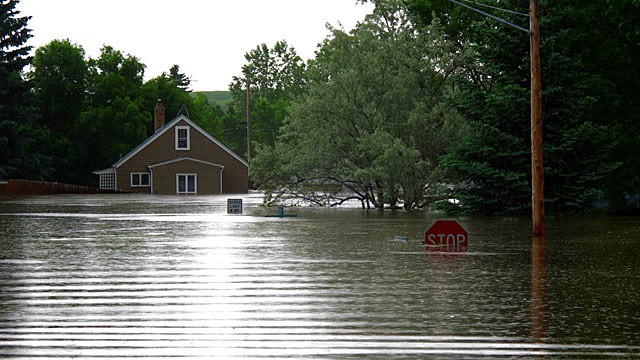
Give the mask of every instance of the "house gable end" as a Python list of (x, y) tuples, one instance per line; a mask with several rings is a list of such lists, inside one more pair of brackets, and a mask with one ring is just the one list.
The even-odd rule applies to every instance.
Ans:
[(249, 164), (242, 158), (221, 142), (201, 128), (184, 115), (180, 115), (157, 131), (150, 137), (122, 158), (115, 163), (112, 167), (117, 169), (121, 166), (168, 131), (172, 130), (181, 121), (186, 122), (191, 128), (196, 130), (206, 138), (238, 161), (244, 166), (248, 168)]

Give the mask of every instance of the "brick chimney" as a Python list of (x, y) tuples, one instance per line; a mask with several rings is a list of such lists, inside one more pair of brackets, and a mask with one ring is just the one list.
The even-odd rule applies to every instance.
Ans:
[(158, 99), (156, 104), (154, 108), (154, 126), (155, 132), (156, 132), (163, 127), (164, 127), (165, 123), (165, 108), (163, 104), (161, 99)]

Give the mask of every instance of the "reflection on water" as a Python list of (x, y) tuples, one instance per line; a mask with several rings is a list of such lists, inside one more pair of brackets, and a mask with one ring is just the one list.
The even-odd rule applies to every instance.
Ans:
[(531, 338), (536, 341), (544, 340), (544, 307), (545, 301), (544, 288), (545, 284), (544, 271), (544, 258), (545, 256), (544, 237), (534, 237), (532, 240), (531, 261), (532, 265), (531, 274), (531, 310), (532, 314), (531, 325)]
[[(420, 212), (382, 212), (357, 209), (291, 209), (299, 218), (265, 218), (273, 210), (261, 208), (259, 194), (244, 197), (244, 215), (226, 215), (226, 197), (60, 196), (0, 200), (0, 357), (37, 357), (144, 358), (187, 357), (300, 358), (389, 357), (455, 358), (464, 357), (632, 357), (640, 355), (640, 282), (638, 276), (640, 220), (629, 218), (547, 219), (547, 238), (542, 242), (531, 242), (529, 221), (517, 219), (459, 219), (471, 235), (468, 254), (426, 254), (422, 241), (424, 232), (438, 215)], [(408, 242), (394, 241), (394, 236), (407, 236)]]

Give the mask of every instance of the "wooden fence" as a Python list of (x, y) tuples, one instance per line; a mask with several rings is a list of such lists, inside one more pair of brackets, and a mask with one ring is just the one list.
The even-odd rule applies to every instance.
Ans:
[(0, 182), (0, 195), (29, 195), (52, 194), (87, 194), (110, 193), (114, 191), (102, 190), (98, 188), (54, 182), (15, 179), (4, 182)]

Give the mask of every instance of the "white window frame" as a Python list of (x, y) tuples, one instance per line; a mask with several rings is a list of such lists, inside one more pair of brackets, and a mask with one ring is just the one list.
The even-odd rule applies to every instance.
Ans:
[[(151, 185), (151, 176), (149, 172), (132, 172), (130, 175), (130, 183), (132, 188), (135, 187), (150, 187)], [(147, 176), (147, 183), (145, 184), (144, 185), (142, 180), (145, 175)], [(139, 183), (134, 183), (134, 176), (138, 176)]]
[[(175, 150), (190, 150), (190, 127), (188, 126), (175, 126)], [(180, 130), (186, 130), (186, 147), (180, 147), (179, 144), (179, 134)]]
[[(193, 194), (197, 194), (197, 174), (193, 173), (177, 173), (176, 176), (176, 194), (181, 194), (179, 195), (186, 194), (184, 195)], [(189, 191), (188, 185), (189, 181), (189, 177), (193, 177), (194, 179), (194, 187), (193, 191)], [(180, 177), (184, 177), (185, 179), (185, 191), (180, 191)]]

